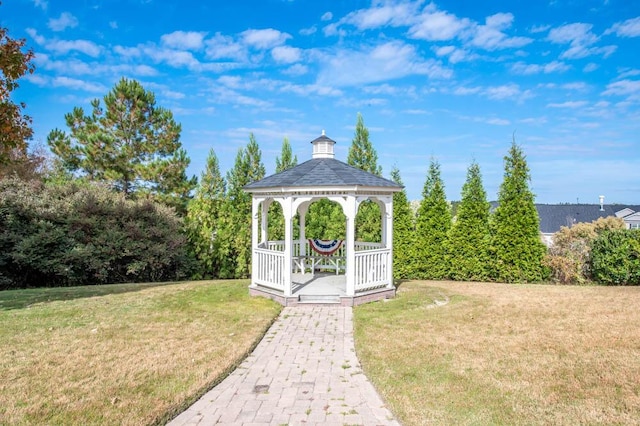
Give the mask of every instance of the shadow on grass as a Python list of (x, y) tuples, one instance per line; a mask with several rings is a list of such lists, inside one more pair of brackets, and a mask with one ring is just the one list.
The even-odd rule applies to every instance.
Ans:
[(139, 291), (150, 288), (174, 284), (178, 282), (163, 282), (159, 283), (110, 284), (72, 287), (37, 288), (0, 291), (0, 311), (5, 310), (22, 309), (34, 304), (56, 301), (77, 299)]

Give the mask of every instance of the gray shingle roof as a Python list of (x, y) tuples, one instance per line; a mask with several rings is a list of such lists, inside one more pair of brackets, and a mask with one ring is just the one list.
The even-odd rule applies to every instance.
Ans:
[(314, 158), (292, 168), (247, 185), (243, 188), (250, 192), (257, 189), (308, 187), (312, 186), (323, 187), (338, 187), (343, 186), (347, 187), (358, 186), (365, 187), (388, 188), (393, 191), (403, 187), (392, 181), (351, 166), (333, 158)]
[(540, 204), (535, 204), (537, 209), (540, 221), (540, 231), (543, 233), (554, 233), (560, 230), (561, 226), (570, 226), (576, 223), (588, 223), (596, 220), (601, 217), (615, 216), (615, 212), (622, 210), (627, 207), (635, 211), (640, 211), (640, 206), (632, 206), (613, 204), (615, 205), (604, 205), (604, 211), (600, 211), (600, 204), (562, 204), (558, 205)]

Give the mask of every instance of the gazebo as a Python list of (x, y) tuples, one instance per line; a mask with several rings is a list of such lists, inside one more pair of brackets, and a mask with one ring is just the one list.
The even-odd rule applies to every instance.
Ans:
[[(303, 303), (334, 303), (349, 306), (394, 297), (395, 291), (393, 280), (393, 193), (402, 190), (401, 186), (392, 181), (361, 170), (335, 159), (334, 150), (335, 141), (327, 137), (323, 131), (321, 136), (312, 141), (313, 154), (311, 159), (294, 167), (252, 183), (243, 188), (252, 195), (252, 277), (249, 289), (251, 295), (271, 298), (286, 306), (293, 306)], [(305, 220), (310, 204), (325, 198), (340, 205), (346, 219), (346, 238), (342, 240), (307, 239), (305, 235)], [(381, 242), (356, 241), (356, 214), (361, 203), (367, 200), (374, 202), (381, 208)], [(270, 241), (268, 233), (268, 210), (272, 202), (281, 204), (285, 225), (283, 241)], [(299, 218), (299, 238), (294, 240), (294, 224), (297, 214)]]

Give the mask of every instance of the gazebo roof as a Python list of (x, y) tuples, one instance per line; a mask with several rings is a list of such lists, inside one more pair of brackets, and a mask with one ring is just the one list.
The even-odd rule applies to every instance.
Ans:
[[(314, 158), (282, 172), (267, 177), (261, 180), (246, 185), (244, 189), (250, 192), (279, 188), (288, 188), (293, 189), (297, 188), (326, 187), (348, 187), (385, 189), (390, 192), (395, 192), (400, 190), (402, 186), (392, 181), (354, 167), (333, 158), (333, 147), (334, 141), (323, 135), (311, 142), (314, 146)], [(321, 155), (316, 154), (318, 143), (322, 143), (328, 146), (330, 151)]]

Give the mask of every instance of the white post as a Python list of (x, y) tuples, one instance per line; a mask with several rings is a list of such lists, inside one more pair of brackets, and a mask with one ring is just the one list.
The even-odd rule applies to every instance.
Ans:
[(299, 218), (299, 239), (300, 249), (299, 254), (300, 258), (300, 262), (302, 269), (302, 274), (306, 274), (306, 257), (307, 253), (306, 240), (306, 214), (308, 211), (308, 204), (303, 204), (298, 208)]
[(357, 211), (357, 204), (356, 197), (352, 195), (348, 196), (345, 210), (346, 222), (346, 251), (347, 249), (346, 258), (346, 296), (355, 296), (355, 218)]
[(260, 200), (252, 196), (252, 231), (251, 266), (252, 281), (251, 286), (255, 286), (255, 277), (261, 265), (256, 265), (257, 260), (256, 251), (259, 243), (258, 240), (259, 237), (258, 232), (258, 212), (260, 204)]
[(293, 220), (292, 197), (285, 197), (283, 204), (283, 212), (285, 220), (285, 239), (284, 262), (284, 296), (288, 297), (292, 295), (292, 256), (293, 232), (292, 224)]
[(272, 200), (267, 199), (262, 203), (261, 226), (261, 238), (259, 242), (264, 243), (268, 242), (268, 210)]
[(388, 283), (387, 288), (394, 288), (393, 275), (393, 199), (394, 198), (390, 197), (385, 200), (384, 207), (384, 218), (387, 219), (382, 223), (386, 223), (385, 241), (385, 245), (389, 250), (389, 256), (387, 262), (387, 277)]

